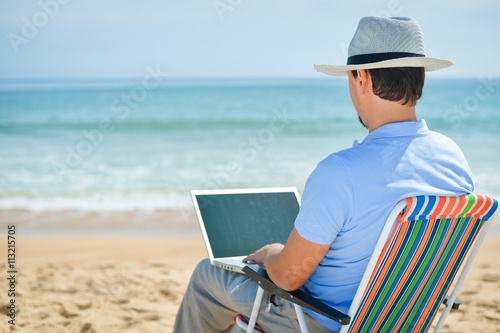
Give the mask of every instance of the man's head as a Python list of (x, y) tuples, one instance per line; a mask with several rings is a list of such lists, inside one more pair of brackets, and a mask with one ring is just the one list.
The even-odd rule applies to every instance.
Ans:
[(399, 67), (397, 68), (390, 68), (359, 70), (353, 70), (348, 73), (350, 96), (359, 118), (360, 122), (371, 131), (381, 125), (389, 122), (406, 121), (416, 120), (415, 107), (417, 101), (421, 96), (425, 78), (425, 70), (421, 67)]
[(326, 74), (340, 76), (348, 75), (350, 95), (361, 122), (371, 131), (384, 124), (394, 122), (416, 120), (415, 106), (422, 93), (426, 71), (441, 69), (453, 65), (450, 61), (426, 57), (424, 51), (423, 35), (419, 25), (414, 19), (403, 17), (382, 18), (378, 17), (364, 17), (360, 21), (349, 46), (348, 53), (347, 65), (338, 66), (324, 65), (315, 65), (315, 69)]

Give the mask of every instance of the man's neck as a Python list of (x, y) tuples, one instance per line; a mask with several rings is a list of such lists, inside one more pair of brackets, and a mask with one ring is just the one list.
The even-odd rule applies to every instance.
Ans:
[(400, 103), (387, 101), (385, 100), (381, 100), (373, 106), (373, 112), (370, 112), (370, 118), (368, 124), (367, 124), (369, 132), (371, 132), (381, 126), (391, 123), (417, 121), (416, 111), (414, 106), (401, 105)]

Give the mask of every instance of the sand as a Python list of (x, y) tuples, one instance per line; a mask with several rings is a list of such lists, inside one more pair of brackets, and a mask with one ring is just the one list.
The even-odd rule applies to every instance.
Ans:
[[(15, 326), (8, 324), (7, 310), (9, 285), (6, 261), (2, 259), (0, 269), (0, 293), (2, 318), (0, 322), (0, 332), (76, 332), (80, 333), (101, 332), (171, 332), (176, 312), (188, 282), (191, 272), (198, 261), (207, 255), (201, 237), (102, 237), (92, 236), (40, 237), (26, 236), (17, 238), (16, 269), (16, 309)], [(448, 317), (444, 332), (500, 332), (500, 237), (488, 237), (481, 249), (459, 297), (464, 305)], [(7, 236), (2, 233), (0, 243), (2, 253), (7, 254), (6, 244)]]

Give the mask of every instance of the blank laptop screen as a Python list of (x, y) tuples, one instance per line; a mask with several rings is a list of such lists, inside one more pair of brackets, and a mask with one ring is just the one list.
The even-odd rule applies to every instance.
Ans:
[(213, 254), (214, 258), (248, 255), (263, 246), (270, 243), (286, 243), (289, 235), (293, 228), (295, 219), (299, 210), (299, 204), (294, 192), (271, 192), (269, 193), (242, 193), (220, 194), (198, 194), (196, 198)]

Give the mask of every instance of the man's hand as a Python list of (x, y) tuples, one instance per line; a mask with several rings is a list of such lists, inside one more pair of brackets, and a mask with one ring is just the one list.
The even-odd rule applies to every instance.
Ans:
[(286, 245), (274, 243), (265, 246), (246, 257), (243, 261), (252, 261), (260, 266), (265, 268), (269, 276), (274, 283), (285, 290), (295, 290), (299, 288), (304, 284), (314, 271), (319, 263), (325, 256), (331, 244), (319, 244), (307, 241), (299, 235), (294, 227), (286, 244)]
[(276, 243), (272, 243), (274, 244), (268, 244), (244, 258), (242, 262), (252, 262), (259, 265), (260, 266), (265, 268), (265, 266), (266, 258), (271, 255), (277, 255), (283, 249), (284, 245), (282, 244)]

